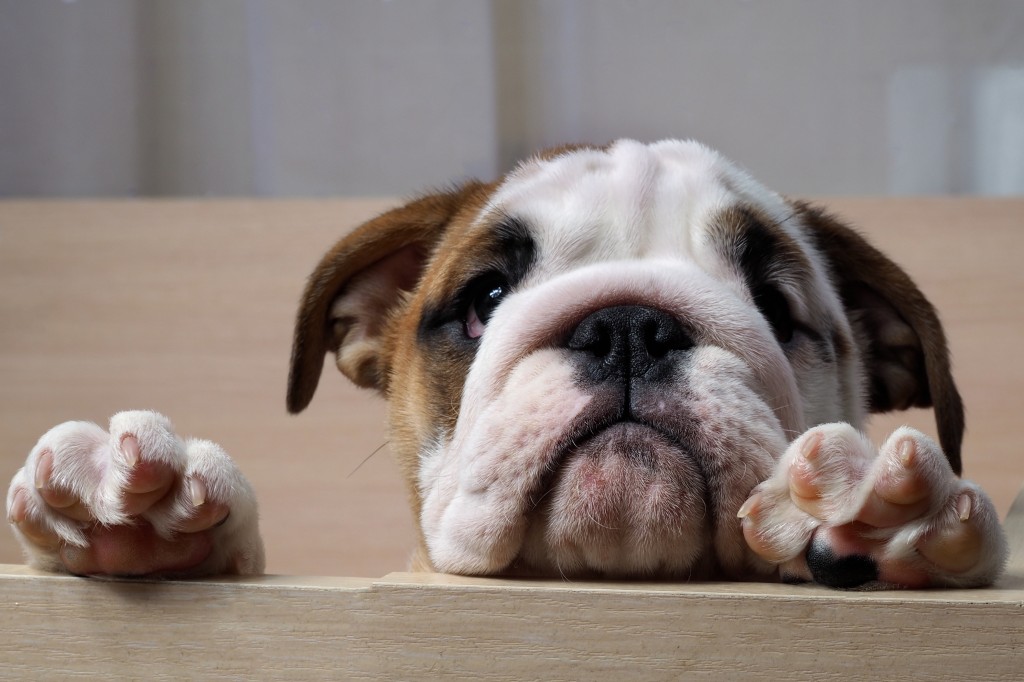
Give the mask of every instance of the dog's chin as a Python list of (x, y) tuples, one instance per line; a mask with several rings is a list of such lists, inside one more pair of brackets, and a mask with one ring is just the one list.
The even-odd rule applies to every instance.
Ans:
[(698, 457), (667, 434), (636, 422), (618, 422), (566, 450), (557, 469), (539, 492), (522, 551), (513, 571), (535, 574), (570, 576), (695, 578), (707, 573), (710, 567), (703, 565), (710, 551), (712, 520), (706, 503), (707, 483)]

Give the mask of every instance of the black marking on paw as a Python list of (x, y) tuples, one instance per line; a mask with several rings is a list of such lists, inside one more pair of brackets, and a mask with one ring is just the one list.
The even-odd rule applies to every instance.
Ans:
[(827, 544), (820, 542), (812, 542), (807, 549), (806, 556), (807, 565), (816, 583), (835, 588), (853, 588), (878, 579), (878, 566), (870, 556), (856, 554), (838, 557)]

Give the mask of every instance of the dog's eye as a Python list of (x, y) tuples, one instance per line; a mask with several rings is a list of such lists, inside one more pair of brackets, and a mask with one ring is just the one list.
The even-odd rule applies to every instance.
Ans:
[(774, 286), (766, 284), (756, 288), (753, 293), (754, 302), (771, 326), (778, 341), (783, 344), (789, 343), (794, 335), (796, 324), (793, 318), (788, 301), (782, 292)]
[(483, 333), (484, 329), (498, 305), (508, 292), (509, 286), (505, 280), (495, 277), (486, 277), (470, 288), (470, 295), (464, 323), (466, 335), (472, 339), (479, 338)]

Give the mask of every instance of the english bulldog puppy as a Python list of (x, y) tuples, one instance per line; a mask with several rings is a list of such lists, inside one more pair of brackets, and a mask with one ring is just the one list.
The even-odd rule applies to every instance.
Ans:
[[(942, 328), (931, 304), (902, 270), (848, 227), (816, 207), (772, 193), (715, 152), (695, 142), (670, 140), (649, 145), (623, 140), (606, 147), (563, 147), (532, 157), (495, 183), (471, 182), (409, 202), (362, 225), (329, 250), (308, 280), (296, 323), (287, 406), (298, 413), (312, 401), (328, 351), (344, 376), (389, 400), (391, 447), (401, 464), (419, 535), (412, 568), (476, 575), (517, 574), (582, 577), (812, 581), (831, 586), (985, 586), (999, 577), (1008, 550), (993, 504), (980, 488), (960, 477), (964, 416)], [(120, 575), (258, 573), (264, 566), (253, 493), (230, 459), (213, 442), (180, 440), (167, 420), (153, 412), (116, 414), (108, 430), (78, 422), (60, 425), (42, 438), (9, 488), (7, 512), (32, 564), (45, 569)], [(933, 405), (940, 443), (911, 428), (900, 428), (877, 449), (861, 432), (868, 413)]]

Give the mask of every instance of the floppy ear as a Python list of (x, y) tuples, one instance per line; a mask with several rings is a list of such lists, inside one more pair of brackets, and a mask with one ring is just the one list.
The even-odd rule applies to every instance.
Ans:
[(940, 443), (954, 471), (961, 474), (961, 448), (965, 426), (963, 405), (952, 376), (947, 342), (935, 309), (904, 271), (853, 230), (819, 209), (797, 201), (795, 205), (809, 227), (815, 244), (828, 259), (832, 278), (846, 308), (869, 380), (869, 407), (872, 412), (884, 412), (915, 407), (934, 407)]
[(383, 333), (391, 317), (407, 300), (405, 293), (415, 289), (428, 259), (453, 218), (468, 199), (484, 187), (481, 183), (470, 182), (450, 192), (428, 195), (370, 220), (339, 241), (323, 258), (308, 279), (297, 316), (293, 341), (287, 399), (288, 412), (299, 413), (310, 403), (318, 384), (326, 352), (335, 351), (339, 369), (358, 386), (385, 390), (389, 374), (382, 355)]

